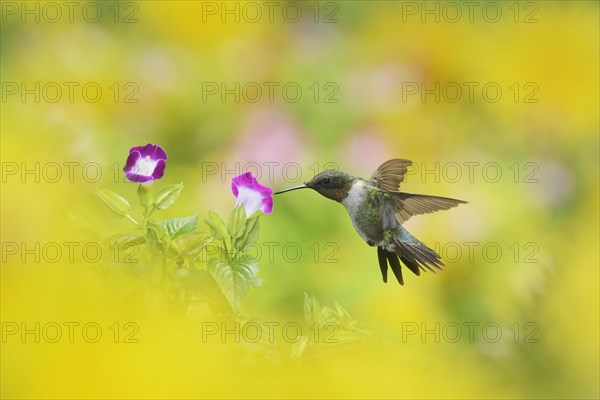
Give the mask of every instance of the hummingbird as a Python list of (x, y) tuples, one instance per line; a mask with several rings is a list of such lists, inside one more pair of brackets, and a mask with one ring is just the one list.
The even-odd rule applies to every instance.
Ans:
[(392, 159), (381, 164), (369, 179), (362, 179), (334, 169), (327, 170), (316, 175), (313, 179), (300, 185), (274, 193), (279, 194), (300, 189), (310, 188), (327, 198), (340, 203), (345, 207), (357, 232), (369, 246), (377, 247), (378, 261), (384, 283), (387, 282), (388, 264), (400, 285), (404, 284), (400, 261), (413, 273), (418, 276), (423, 271), (428, 270), (434, 272), (444, 266), (440, 255), (410, 234), (402, 225), (406, 221), (413, 216), (449, 209), (467, 202), (451, 198), (401, 192), (400, 187), (412, 162), (405, 159)]

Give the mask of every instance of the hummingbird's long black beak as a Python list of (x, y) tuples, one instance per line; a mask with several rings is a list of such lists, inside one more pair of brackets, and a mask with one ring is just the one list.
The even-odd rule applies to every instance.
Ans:
[(297, 186), (287, 189), (282, 190), (274, 193), (274, 195), (283, 193), (291, 191), (300, 189), (307, 188), (306, 184), (302, 184), (302, 185)]

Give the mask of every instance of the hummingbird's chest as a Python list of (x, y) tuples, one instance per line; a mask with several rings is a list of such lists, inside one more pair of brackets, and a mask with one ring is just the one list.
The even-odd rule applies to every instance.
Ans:
[(362, 238), (371, 244), (376, 244), (382, 241), (384, 237), (379, 207), (378, 190), (372, 187), (362, 180), (356, 180), (350, 189), (346, 198), (342, 202), (349, 214), (355, 228)]

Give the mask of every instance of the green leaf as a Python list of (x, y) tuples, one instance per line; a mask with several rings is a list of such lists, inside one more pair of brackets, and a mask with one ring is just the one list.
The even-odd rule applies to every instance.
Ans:
[(336, 308), (337, 313), (340, 319), (351, 321), (352, 319), (349, 313), (336, 301), (334, 301), (334, 304)]
[(224, 254), (222, 257), (209, 259), (208, 268), (209, 272), (225, 296), (228, 302), (234, 310), (238, 310), (242, 302), (251, 288), (259, 286), (263, 282), (258, 276), (258, 265), (255, 259), (249, 256), (242, 256), (234, 260), (229, 260), (226, 262), (227, 259)]
[(319, 303), (316, 297), (312, 296), (309, 296), (305, 291), (304, 296), (304, 313), (305, 321), (309, 323), (320, 322), (321, 320), (321, 308)]
[(298, 341), (293, 344), (290, 350), (290, 357), (294, 359), (298, 359), (303, 355), (307, 348), (309, 343), (309, 338), (305, 336), (302, 336)]
[(167, 208), (171, 206), (177, 199), (181, 193), (184, 184), (180, 183), (181, 184), (176, 184), (168, 185), (163, 188), (157, 192), (154, 201), (154, 205), (158, 210), (162, 210)]
[(243, 236), (239, 241), (239, 245), (238, 249), (242, 251), (247, 251), (248, 247), (254, 244), (258, 241), (259, 235), (259, 228), (258, 217), (254, 217), (247, 220)]
[(309, 323), (312, 322), (312, 301), (309, 295), (305, 292), (304, 293), (304, 299), (303, 308), (305, 321)]
[(164, 227), (159, 223), (154, 222), (150, 221), (148, 227), (147, 231), (146, 240), (148, 247), (151, 253), (155, 254), (163, 252), (167, 250), (170, 243), (170, 239)]
[(243, 236), (245, 230), (246, 220), (246, 215), (243, 206), (239, 206), (234, 209), (230, 215), (227, 228), (230, 235), (235, 241)]
[(339, 303), (335, 302), (335, 310), (329, 307), (321, 307), (316, 297), (305, 293), (304, 302), (304, 312), (305, 320), (309, 323), (319, 323), (319, 328), (327, 332), (332, 324), (335, 329), (333, 337), (330, 336), (327, 343), (323, 343), (314, 342), (318, 345), (334, 346), (372, 339), (378, 337), (370, 331), (358, 327), (358, 321), (354, 320), (350, 315)]
[(162, 248), (159, 237), (159, 235), (156, 231), (156, 230), (151, 227), (147, 228), (146, 241), (149, 250), (151, 254), (156, 254), (160, 252)]
[(149, 203), (151, 195), (151, 192), (152, 188), (139, 184), (137, 190), (137, 194), (139, 201), (139, 202), (142, 207), (146, 207)]
[(353, 329), (356, 327), (357, 321), (352, 318), (349, 313), (345, 310), (336, 302), (334, 302), (336, 308), (335, 310), (328, 307), (324, 307), (321, 309), (322, 321), (326, 323), (334, 323), (341, 327), (343, 326), (348, 329)]
[(229, 237), (229, 233), (228, 235), (227, 229), (224, 223), (217, 214), (212, 211), (209, 211), (209, 218), (205, 220), (205, 222), (211, 230), (212, 236), (219, 240), (226, 241)]
[(114, 192), (107, 189), (100, 188), (95, 192), (98, 196), (109, 209), (119, 216), (123, 217), (129, 213), (130, 207), (129, 202), (124, 198)]
[(167, 219), (160, 222), (167, 234), (171, 240), (176, 238), (187, 233), (193, 232), (196, 229), (198, 220), (198, 215), (188, 217)]
[(196, 231), (181, 237), (177, 238), (181, 248), (181, 257), (187, 257), (193, 259), (199, 256), (204, 249), (206, 244), (210, 242), (211, 236), (206, 232), (202, 232)]
[[(255, 365), (261, 362), (267, 361), (272, 365), (278, 364), (281, 360), (281, 353), (278, 345), (276, 336), (272, 329), (263, 329), (259, 336), (258, 341), (252, 340), (245, 340), (240, 342), (240, 345), (243, 349), (245, 353), (244, 358), (244, 363), (249, 363), (249, 365)], [(242, 327), (250, 323), (254, 323), (262, 326), (264, 322), (256, 318), (247, 319), (243, 318), (235, 321), (239, 322)]]
[(115, 245), (120, 248), (124, 248), (125, 246), (134, 245), (139, 245), (145, 243), (145, 236), (140, 234), (117, 234), (119, 235), (112, 236), (109, 240), (110, 245)]

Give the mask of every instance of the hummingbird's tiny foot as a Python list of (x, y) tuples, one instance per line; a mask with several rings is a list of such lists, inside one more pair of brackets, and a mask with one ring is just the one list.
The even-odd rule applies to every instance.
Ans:
[(375, 244), (373, 241), (368, 240), (367, 243), (368, 245), (372, 247), (376, 245)]

